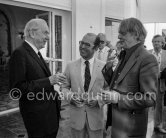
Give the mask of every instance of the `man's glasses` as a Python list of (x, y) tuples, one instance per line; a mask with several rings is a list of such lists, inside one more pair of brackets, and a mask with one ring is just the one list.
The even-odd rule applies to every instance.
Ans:
[(90, 46), (91, 48), (91, 44), (86, 42), (80, 41), (79, 40), (79, 45), (83, 46), (81, 45), (83, 45), (89, 48)]
[(104, 44), (106, 42), (104, 41), (100, 41), (100, 44)]
[(123, 36), (127, 34), (127, 31), (120, 30), (119, 33), (119, 34), (123, 35)]

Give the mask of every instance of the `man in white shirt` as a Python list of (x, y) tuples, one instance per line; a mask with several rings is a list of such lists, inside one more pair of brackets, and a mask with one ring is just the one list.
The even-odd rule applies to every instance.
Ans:
[(104, 61), (105, 63), (107, 61), (108, 55), (110, 48), (106, 46), (107, 39), (106, 38), (105, 34), (101, 33), (100, 32), (97, 36), (97, 40), (99, 43), (99, 47), (95, 55), (95, 57), (99, 59), (100, 60)]
[[(163, 85), (166, 85), (162, 82), (165, 81), (159, 77), (159, 83), (158, 87), (159, 86), (158, 90), (156, 103), (155, 116), (155, 122), (154, 126), (155, 124), (154, 130), (158, 132), (166, 134), (166, 130), (162, 128), (164, 127), (162, 125), (163, 120), (162, 118), (163, 106), (164, 94), (166, 90)], [(166, 51), (162, 50), (162, 46), (163, 46), (165, 42), (164, 43), (164, 38), (160, 35), (155, 35), (152, 40), (153, 48), (152, 53), (156, 58), (157, 59), (160, 71), (161, 73), (166, 67)]]

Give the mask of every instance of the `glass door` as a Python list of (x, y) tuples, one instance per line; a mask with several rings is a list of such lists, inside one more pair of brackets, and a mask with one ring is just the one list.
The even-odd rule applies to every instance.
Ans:
[(40, 18), (44, 19), (47, 23), (49, 27), (50, 31), (50, 38), (48, 42), (44, 48), (40, 50), (44, 58), (48, 61), (49, 65), (50, 68), (52, 73), (55, 74), (57, 72), (62, 72), (62, 40), (62, 17), (58, 15), (53, 15), (52, 12), (47, 12), (45, 13), (36, 15), (36, 18)]

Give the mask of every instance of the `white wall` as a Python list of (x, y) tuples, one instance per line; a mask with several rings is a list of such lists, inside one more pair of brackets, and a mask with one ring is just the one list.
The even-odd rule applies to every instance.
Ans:
[(73, 20), (72, 18), (73, 24), (73, 31), (72, 29), (73, 35), (73, 49), (75, 46), (75, 51), (73, 51), (73, 55), (75, 52), (75, 54), (73, 57), (73, 59), (76, 59), (80, 57), (79, 50), (79, 42), (85, 34), (90, 32), (93, 33), (97, 34), (100, 32), (104, 32), (105, 28), (105, 17), (104, 13), (105, 1), (103, 0), (73, 0), (72, 8), (73, 16)]
[(158, 22), (166, 22), (166, 13), (165, 15), (166, 11), (165, 13), (166, 9), (166, 0), (139, 0), (141, 1), (140, 3), (141, 19), (145, 24), (145, 22), (147, 23), (156, 22), (160, 23)]
[(136, 0), (125, 0), (124, 3), (125, 1), (124, 8), (124, 16), (125, 18), (136, 17), (137, 15), (137, 11)]
[(137, 15), (137, 11), (136, 0), (106, 0), (105, 5), (106, 10), (105, 15), (106, 17), (118, 19), (122, 19), (132, 17), (136, 17)]
[(106, 17), (118, 19), (123, 19), (124, 17), (124, 7), (125, 3), (124, 0), (106, 0), (105, 5), (106, 10), (105, 15)]
[(0, 0), (1, 1), (3, 1), (7, 3), (12, 3), (14, 1), (24, 3), (32, 4), (41, 6), (53, 8), (67, 10), (71, 11), (71, 1), (73, 0)]

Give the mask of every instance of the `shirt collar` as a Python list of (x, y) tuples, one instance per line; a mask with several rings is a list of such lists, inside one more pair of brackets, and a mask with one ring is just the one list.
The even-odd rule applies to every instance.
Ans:
[(27, 42), (35, 52), (37, 55), (39, 51), (32, 43), (29, 42), (29, 41), (25, 40), (26, 44)]
[(135, 50), (136, 52), (136, 50), (140, 45), (140, 43), (138, 43), (132, 47), (128, 49), (124, 49), (125, 53), (125, 61), (127, 61), (130, 57)]
[(131, 53), (135, 51), (140, 45), (140, 43), (138, 43), (132, 47), (128, 49), (125, 49), (126, 53)]
[[(158, 55), (156, 54), (158, 53), (156, 53), (154, 49), (153, 48), (152, 54)], [(162, 53), (162, 49), (158, 54), (159, 55), (163, 54)]]
[(104, 48), (100, 50), (101, 49), (97, 49), (100, 51), (98, 52), (104, 53), (104, 52), (106, 48), (106, 46), (104, 46)]
[[(90, 65), (92, 65), (94, 62), (94, 57), (92, 57), (92, 58), (88, 60)], [(81, 57), (81, 63), (84, 64), (85, 64), (85, 62), (86, 60)]]

